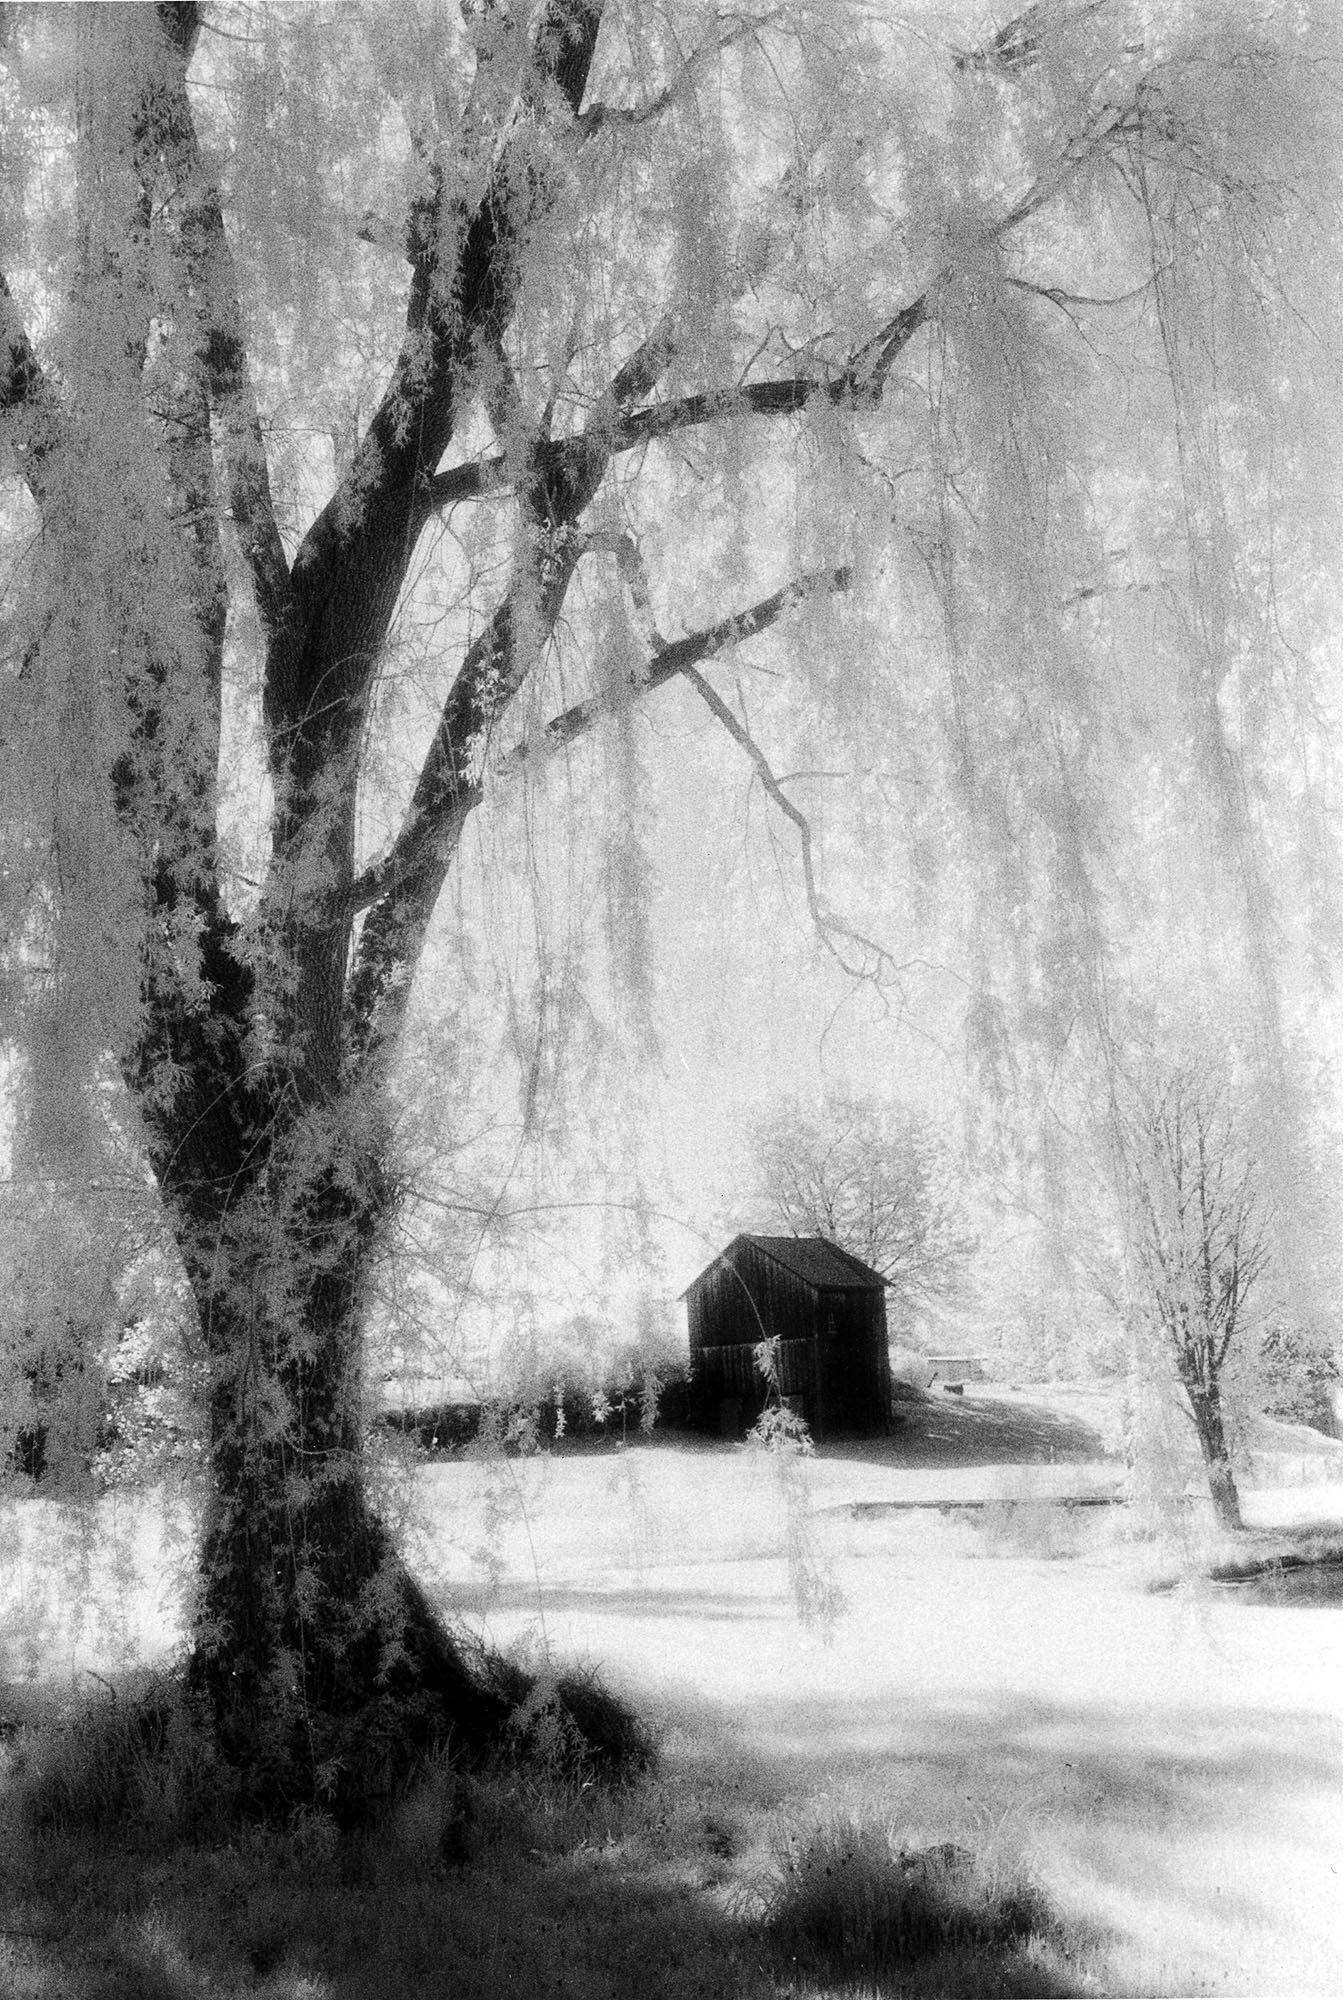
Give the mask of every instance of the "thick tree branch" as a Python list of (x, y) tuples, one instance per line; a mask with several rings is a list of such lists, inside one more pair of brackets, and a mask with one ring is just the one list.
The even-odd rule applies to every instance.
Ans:
[(595, 531), (584, 538), (584, 553), (606, 553), (615, 556), (620, 576), (630, 597), (640, 635), (650, 655), (654, 656), (666, 650), (666, 642), (655, 623), (649, 581), (638, 545), (632, 534), (614, 531)]
[[(753, 605), (695, 633), (661, 646), (631, 684), (637, 694), (652, 691), (702, 662), (772, 626), (785, 611), (821, 592), (842, 592), (849, 588), (852, 573), (847, 566), (806, 574)], [(542, 732), (538, 746), (519, 742), (501, 762), (499, 769), (506, 772), (540, 750), (550, 752), (569, 745), (612, 712), (612, 696), (605, 694), (585, 698), (554, 717)]]
[[(467, 819), (480, 796), (479, 766), (490, 735), (554, 630), (582, 547), (566, 520), (553, 527), (537, 515), (542, 493), (533, 497), (531, 548), (488, 626), (472, 644), (454, 680), (400, 830), (388, 854), (353, 882), (343, 903), (347, 918), (367, 909), (349, 986), (348, 1011), (353, 1059), (359, 1066), (374, 1064), (393, 1043), (433, 911)], [(565, 497), (575, 517), (586, 507), (601, 476), (598, 470), (593, 484)]]
[(264, 442), (243, 333), (239, 289), (217, 187), (205, 169), (187, 84), (188, 68), (202, 22), (202, 9), (191, 0), (167, 0), (156, 9), (159, 26), (169, 50), (165, 90), (150, 100), (140, 147), (147, 168), (157, 174), (159, 160), (180, 204), (180, 242), (188, 295), (195, 312), (196, 360), (216, 423), (224, 462), (228, 506), (252, 580), (264, 629), (272, 636), (283, 629), (295, 610), (290, 575), (276, 520)]
[[(294, 639), (271, 645), (266, 667), (265, 708), (272, 762), (284, 802), (275, 831), (276, 859), (286, 866), (315, 828), (324, 845), (333, 887), (332, 910), (349, 907), (346, 889), (353, 837), (357, 747), (373, 676), (419, 534), (432, 513), (431, 480), (475, 385), (481, 358), (499, 354), (520, 288), (518, 189), (530, 187), (532, 203), (543, 207), (547, 195), (530, 165), (534, 119), (546, 116), (546, 94), (556, 91), (571, 116), (580, 106), (600, 27), (601, 6), (581, 0), (550, 0), (535, 25), (518, 99), (531, 110), (504, 130), (484, 194), (469, 214), (460, 208), (441, 161), (431, 162), (426, 186), (412, 207), (408, 244), (412, 265), (403, 344), (387, 388), (347, 472), (306, 537), (293, 567), (300, 619)], [(340, 825), (329, 833), (331, 776), (347, 772)]]
[[(881, 402), (893, 365), (915, 334), (935, 317), (939, 296), (956, 275), (955, 263), (943, 266), (916, 297), (901, 307), (831, 373), (801, 374), (710, 388), (641, 408), (625, 407), (650, 392), (675, 350), (674, 315), (667, 315), (617, 377), (621, 395), (605, 398), (581, 435), (545, 444), (538, 460), (546, 478), (562, 482), (591, 454), (597, 436), (606, 455), (619, 456), (655, 440), (724, 420), (747, 418), (767, 420), (800, 415), (813, 404), (857, 409)], [(1048, 206), (1066, 184), (1114, 138), (1131, 129), (1137, 100), (1132, 97), (1122, 105), (1103, 104), (1064, 148), (1056, 166), (1039, 177), (976, 238), (982, 249), (1008, 236)], [(443, 470), (428, 478), (425, 491), (434, 509), (507, 491), (511, 475), (502, 455)]]
[(269, 637), (282, 631), (295, 610), (292, 582), (275, 515), (265, 443), (249, 367), (234, 269), (216, 189), (196, 183), (188, 194), (189, 207), (184, 220), (184, 238), (198, 261), (203, 305), (202, 354), (212, 409), (219, 421), (229, 509), (252, 580), (261, 619)]
[[(674, 323), (669, 315), (617, 375), (583, 434), (542, 444), (537, 457), (543, 477), (565, 480), (590, 458), (595, 445), (612, 458), (673, 434), (729, 419), (796, 417), (814, 403), (845, 409), (879, 401), (895, 357), (932, 314), (933, 288), (899, 313), (857, 351), (851, 363), (832, 376), (805, 375), (733, 385), (698, 392), (641, 408), (624, 408), (649, 391), (675, 354)], [(502, 493), (511, 486), (510, 468), (501, 454), (442, 471), (427, 482), (426, 493), (434, 508)]]
[[(354, 520), (382, 494), (424, 486), (433, 476), (456, 427), (479, 354), (497, 353), (515, 306), (520, 277), (517, 259), (517, 185), (529, 177), (519, 173), (514, 154), (529, 143), (530, 119), (522, 119), (502, 139), (485, 193), (471, 214), (455, 213), (453, 193), (441, 164), (430, 164), (427, 189), (413, 207), (408, 237), (413, 276), (406, 309), (406, 337), (387, 388), (340, 491), (313, 529), (300, 561), (322, 554), (336, 520)], [(596, 47), (603, 9), (598, 0), (550, 0), (535, 28), (528, 70), (520, 80), (520, 98), (534, 115), (542, 115), (545, 87), (556, 88), (572, 116), (578, 114)], [(458, 244), (454, 269), (441, 268), (442, 245)], [(544, 203), (544, 189), (535, 190), (535, 200)]]

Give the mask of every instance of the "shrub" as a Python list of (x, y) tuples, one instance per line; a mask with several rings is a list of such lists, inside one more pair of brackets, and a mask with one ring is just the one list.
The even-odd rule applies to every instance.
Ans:
[(513, 1706), (505, 1747), (520, 1759), (557, 1778), (620, 1782), (651, 1770), (657, 1759), (652, 1735), (636, 1713), (591, 1673), (532, 1674), (517, 1664), (496, 1658), (490, 1662), (491, 1677)]
[(1331, 1435), (1333, 1428), (1331, 1394), (1340, 1382), (1340, 1368), (1330, 1336), (1318, 1330), (1278, 1322), (1271, 1324), (1261, 1337), (1259, 1359), (1263, 1406), (1268, 1414), (1290, 1422), (1306, 1423)]
[(936, 1952), (1003, 1950), (1051, 1926), (1051, 1915), (1039, 1892), (1026, 1882), (1007, 1882), (982, 1867), (968, 1851), (949, 1842), (918, 1850), (896, 1844), (883, 1824), (840, 1818), (816, 1830), (805, 1841), (784, 1846), (764, 1916), (765, 1930), (778, 1952), (808, 1967), (850, 1973), (880, 1973)]
[(527, 1455), (564, 1437), (638, 1440), (652, 1429), (686, 1429), (690, 1420), (690, 1386), (684, 1372), (649, 1378), (641, 1386), (601, 1384), (595, 1388), (563, 1381), (549, 1394), (533, 1400), (434, 1405), (412, 1409), (386, 1409), (374, 1419), (375, 1427), (408, 1436), (427, 1454), (451, 1455), (473, 1449), (508, 1456)]

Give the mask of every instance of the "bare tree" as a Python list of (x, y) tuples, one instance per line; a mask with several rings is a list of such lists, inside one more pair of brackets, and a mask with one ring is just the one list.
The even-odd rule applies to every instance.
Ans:
[(952, 1300), (961, 1289), (976, 1243), (954, 1190), (952, 1163), (929, 1118), (909, 1106), (834, 1092), (812, 1113), (793, 1097), (777, 1101), (752, 1122), (750, 1140), (760, 1198), (793, 1235), (822, 1234), (859, 1257), (888, 1280), (890, 1311), (906, 1320), (932, 1305)]
[(1134, 1222), (1134, 1244), (1146, 1308), (1153, 1313), (1189, 1403), (1219, 1523), (1238, 1530), (1242, 1523), (1223, 1393), (1224, 1370), (1235, 1348), (1244, 1347), (1253, 1327), (1254, 1298), (1269, 1262), (1268, 1215), (1256, 1162), (1247, 1156), (1234, 1118), (1231, 1089), (1210, 1067), (1172, 1070), (1139, 1104), (1127, 1122), (1126, 1162)]

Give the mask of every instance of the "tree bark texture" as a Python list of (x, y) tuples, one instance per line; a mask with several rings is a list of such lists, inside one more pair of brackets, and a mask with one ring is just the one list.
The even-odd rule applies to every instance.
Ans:
[(1244, 1526), (1219, 1387), (1216, 1379), (1203, 1383), (1186, 1383), (1217, 1522), (1225, 1530), (1239, 1532)]

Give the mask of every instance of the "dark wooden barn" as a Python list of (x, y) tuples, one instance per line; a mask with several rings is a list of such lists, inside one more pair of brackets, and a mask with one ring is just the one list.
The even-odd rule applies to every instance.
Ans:
[(891, 1394), (884, 1279), (869, 1266), (824, 1237), (738, 1235), (683, 1293), (688, 1313), (693, 1413), (699, 1427), (732, 1436), (756, 1421), (768, 1394), (755, 1351), (763, 1340), (774, 1339), (780, 1391), (799, 1409), (816, 1438), (842, 1431), (877, 1432), (887, 1426)]

